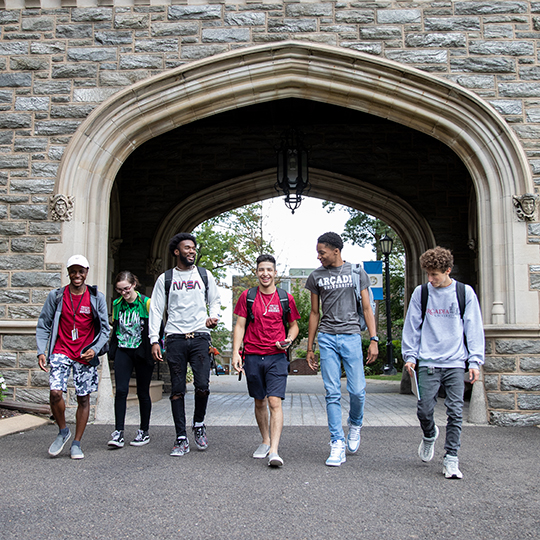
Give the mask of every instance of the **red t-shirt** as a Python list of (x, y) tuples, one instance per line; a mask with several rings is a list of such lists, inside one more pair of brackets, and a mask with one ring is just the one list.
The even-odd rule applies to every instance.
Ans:
[[(59, 323), (58, 336), (53, 352), (56, 354), (63, 354), (71, 359), (87, 365), (88, 363), (81, 360), (81, 350), (92, 342), (95, 336), (95, 331), (90, 299), (90, 294), (87, 287), (83, 295), (76, 295), (70, 294), (68, 285), (64, 291), (63, 297), (62, 310)], [(77, 330), (77, 339), (73, 339), (73, 331), (75, 327)], [(76, 312), (74, 320), (74, 308)]]
[[(283, 321), (281, 304), (277, 290), (272, 294), (262, 294), (258, 289), (252, 308), (254, 321), (249, 323), (244, 338), (244, 349), (246, 354), (269, 355), (283, 353), (284, 351), (275, 346), (276, 341), (283, 341), (286, 337)], [(247, 289), (241, 295), (233, 312), (239, 316), (247, 319)], [(300, 318), (293, 296), (288, 293), (290, 312), (287, 319), (289, 323)]]

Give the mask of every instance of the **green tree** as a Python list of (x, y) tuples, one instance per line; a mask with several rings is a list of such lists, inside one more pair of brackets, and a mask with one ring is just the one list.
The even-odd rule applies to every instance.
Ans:
[(298, 321), (299, 332), (297, 337), (292, 344), (292, 349), (298, 347), (302, 340), (308, 337), (309, 316), (311, 309), (311, 295), (307, 290), (303, 288), (301, 281), (297, 280), (293, 286), (292, 290), (292, 294), (295, 300), (295, 303), (301, 318)]
[(256, 284), (254, 261), (260, 253), (274, 253), (273, 249), (270, 243), (264, 239), (263, 232), (262, 203), (253, 203), (222, 214), (206, 221), (199, 225), (194, 231), (198, 244), (197, 264), (203, 266), (213, 273), (221, 283), (226, 275), (227, 269), (234, 269), (247, 278), (245, 286), (251, 286)]

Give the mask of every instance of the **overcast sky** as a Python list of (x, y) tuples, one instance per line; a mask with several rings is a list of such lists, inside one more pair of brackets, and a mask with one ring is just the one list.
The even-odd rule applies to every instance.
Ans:
[[(286, 207), (283, 201), (283, 197), (263, 201), (263, 233), (273, 246), (278, 264), (278, 272), (282, 275), (288, 275), (290, 268), (315, 268), (320, 265), (316, 257), (316, 240), (322, 234), (329, 231), (341, 234), (349, 215), (343, 208), (329, 214), (322, 206), (322, 200), (311, 198), (304, 199), (299, 209), (296, 210), (294, 216)], [(375, 256), (370, 248), (362, 248), (346, 243), (342, 251), (343, 257), (346, 261), (357, 263), (374, 260)], [(227, 310), (223, 312), (222, 320), (229, 329), (232, 324), (232, 295), (230, 290), (221, 289), (222, 299), (222, 305), (227, 306)], [(233, 279), (229, 276), (229, 285)]]

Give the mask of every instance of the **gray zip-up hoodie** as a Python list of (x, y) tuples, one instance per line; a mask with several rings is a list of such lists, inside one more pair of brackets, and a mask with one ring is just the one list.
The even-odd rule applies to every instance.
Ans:
[[(465, 361), (469, 360), (469, 368), (478, 369), (479, 365), (484, 363), (484, 333), (480, 308), (476, 294), (470, 286), (465, 285), (465, 307), (463, 320), (461, 319), (456, 292), (456, 285), (454, 279), (448, 287), (434, 287), (428, 283), (429, 292), (425, 318), (422, 325), (421, 300), (421, 285), (414, 290), (408, 309), (402, 334), (402, 353), (405, 362), (418, 362), (422, 366), (449, 368), (456, 367), (465, 368)], [(465, 335), (467, 343), (465, 347), (464, 338)]]
[[(46, 354), (48, 363), (58, 337), (58, 331), (63, 301), (63, 295), (65, 287), (54, 290), (50, 292), (43, 307), (38, 320), (36, 331), (37, 355)], [(102, 350), (108, 342), (110, 331), (106, 301), (104, 295), (98, 291), (96, 286), (91, 286), (87, 285), (90, 295), (91, 307), (94, 320), (95, 330), (95, 337), (91, 344), (83, 349), (82, 353), (91, 348), (95, 351), (95, 355), (89, 363), (94, 366), (99, 365), (98, 354), (104, 354), (107, 352)], [(48, 345), (48, 355), (46, 352)]]

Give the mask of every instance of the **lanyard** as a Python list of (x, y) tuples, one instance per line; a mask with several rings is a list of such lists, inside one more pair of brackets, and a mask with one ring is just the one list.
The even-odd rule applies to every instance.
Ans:
[(81, 305), (86, 289), (81, 296), (79, 303), (76, 308), (75, 310), (72, 295), (70, 290), (68, 288), (70, 299), (71, 305), (73, 312), (73, 327), (75, 331), (76, 329), (76, 313), (79, 309)]

